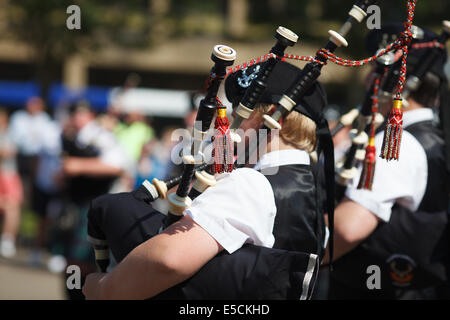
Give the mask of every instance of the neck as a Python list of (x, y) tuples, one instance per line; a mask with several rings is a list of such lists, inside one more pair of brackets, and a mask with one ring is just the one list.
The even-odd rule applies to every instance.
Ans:
[(278, 135), (273, 137), (272, 138), (272, 134), (270, 137), (270, 141), (268, 142), (267, 149), (267, 153), (274, 151), (283, 150), (293, 150), (298, 149), (291, 144), (287, 143), (281, 138)]
[[(257, 161), (259, 161), (263, 155), (271, 152), (283, 150), (300, 150), (291, 144), (287, 143), (281, 138), (280, 138), (278, 134), (275, 134), (275, 130), (269, 135), (268, 139), (265, 152), (261, 152), (259, 149), (256, 153)], [(248, 164), (247, 162), (246, 166), (253, 167), (254, 164)]]
[(404, 109), (405, 112), (414, 110), (418, 109), (425, 108), (423, 105), (418, 103), (418, 102), (411, 98), (409, 98), (407, 99), (408, 107)]

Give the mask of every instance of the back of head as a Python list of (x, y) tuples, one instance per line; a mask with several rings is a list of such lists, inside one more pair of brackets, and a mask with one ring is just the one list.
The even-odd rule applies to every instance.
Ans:
[(39, 113), (45, 110), (45, 104), (42, 98), (35, 96), (33, 96), (28, 99), (26, 103), (26, 111), (32, 115), (34, 115)]
[[(421, 84), (416, 89), (411, 91), (409, 97), (413, 99), (424, 107), (434, 107), (438, 104), (442, 88), (447, 85), (447, 79), (444, 70), (444, 66), (447, 59), (447, 52), (445, 48), (437, 48), (425, 45), (439, 39), (439, 35), (429, 30), (413, 26), (412, 29), (413, 38), (408, 50), (407, 65), (407, 76), (415, 73), (419, 69), (424, 67), (425, 58), (433, 51), (437, 53), (431, 64), (427, 69), (425, 74), (421, 80)], [(367, 52), (371, 55), (375, 54), (378, 49), (386, 47), (391, 42), (396, 40), (404, 29), (403, 25), (399, 23), (388, 23), (383, 25), (381, 29), (372, 30), (368, 35), (366, 41)], [(400, 70), (401, 58), (391, 68)], [(398, 81), (398, 72), (390, 72), (389, 76), (397, 78), (392, 81)]]
[(71, 115), (72, 120), (72, 124), (75, 128), (76, 130), (80, 130), (95, 118), (95, 114), (91, 108), (88, 102), (84, 101), (80, 101), (73, 104), (69, 107), (69, 111)]
[[(315, 149), (316, 143), (316, 125), (312, 109), (321, 114), (327, 103), (325, 91), (320, 83), (316, 81), (307, 93), (298, 103), (293, 112), (289, 113), (283, 121), (282, 128), (279, 133), (284, 142), (294, 146), (295, 148), (311, 152)], [(296, 81), (301, 71), (302, 70), (286, 62), (282, 61), (277, 63), (268, 79), (267, 87), (255, 110), (257, 114), (263, 114), (273, 110), (273, 105), (276, 105), (280, 99)], [(257, 64), (252, 66), (238, 71), (228, 76), (225, 82), (225, 91), (226, 97), (231, 103), (234, 109), (239, 104), (251, 83), (256, 77), (261, 68), (261, 64)]]

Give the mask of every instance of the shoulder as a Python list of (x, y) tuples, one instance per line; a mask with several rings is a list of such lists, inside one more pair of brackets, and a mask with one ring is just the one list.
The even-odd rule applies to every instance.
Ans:
[(50, 116), (47, 112), (42, 112), (37, 115), (36, 119), (39, 119), (41, 121), (50, 121), (52, 120)]
[(13, 113), (10, 118), (10, 122), (12, 123), (16, 123), (18, 121), (24, 120), (27, 116), (27, 114), (22, 110), (20, 110)]
[(217, 183), (214, 187), (208, 189), (203, 193), (208, 194), (217, 194), (215, 193), (233, 194), (233, 198), (242, 200), (243, 201), (254, 201), (257, 197), (261, 202), (274, 201), (274, 194), (271, 185), (265, 176), (257, 170), (249, 168), (240, 168), (234, 170), (230, 173), (225, 173), (221, 174), (216, 177)]
[(357, 184), (360, 179), (354, 179), (353, 184), (347, 188), (346, 195), (351, 199), (369, 210), (381, 219), (385, 221), (389, 221), (392, 211), (392, 207), (396, 201), (414, 211), (416, 210), (425, 192), (427, 183), (428, 167), (425, 151), (421, 145), (414, 136), (405, 130), (403, 130), (399, 158), (398, 160), (387, 161), (378, 157), (382, 146), (384, 133), (382, 132), (378, 133), (375, 140), (377, 155), (373, 180), (372, 190), (357, 189)]
[(254, 169), (250, 168), (239, 168), (232, 171), (231, 173), (227, 174), (220, 175), (217, 180), (220, 181), (224, 179), (236, 181), (234, 182), (244, 185), (256, 186), (261, 185), (262, 187), (271, 188), (270, 184), (267, 178), (260, 172)]
[(100, 147), (113, 145), (116, 143), (116, 139), (115, 134), (101, 126), (96, 122), (94, 121), (90, 123), (80, 132), (80, 136), (85, 139), (91, 141)]
[(264, 178), (265, 180), (265, 176), (259, 171), (252, 168), (239, 168), (234, 170), (233, 170), (230, 175), (232, 176), (241, 177), (255, 177)]
[[(404, 129), (402, 134), (399, 157), (399, 161), (387, 161), (381, 158), (377, 160), (377, 167), (380, 161), (380, 166), (394, 169), (404, 171), (412, 167), (422, 167), (427, 164), (427, 160), (425, 151), (423, 147), (415, 137), (411, 133)], [(383, 144), (384, 132), (381, 132), (376, 135), (375, 140), (376, 147), (379, 153)]]

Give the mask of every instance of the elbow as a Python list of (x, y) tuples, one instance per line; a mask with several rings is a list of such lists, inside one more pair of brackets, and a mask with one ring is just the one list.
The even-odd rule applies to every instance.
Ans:
[(116, 177), (121, 176), (121, 175), (126, 172), (121, 168), (113, 166), (109, 166), (105, 165), (105, 175)]
[(359, 238), (354, 235), (350, 234), (345, 234), (345, 235), (340, 237), (340, 242), (345, 246), (352, 246), (360, 242)]
[(349, 227), (338, 227), (333, 231), (335, 232), (334, 236), (335, 240), (336, 243), (342, 246), (347, 247), (351, 246), (352, 247), (356, 245), (365, 239), (362, 235), (362, 234), (357, 231), (357, 229)]
[(169, 255), (165, 255), (161, 257), (159, 257), (156, 261), (155, 267), (162, 273), (167, 274), (175, 274), (180, 272), (181, 271), (180, 264), (177, 258)]
[(177, 249), (178, 248), (166, 247), (162, 247), (157, 250), (152, 254), (153, 258), (154, 266), (160, 274), (168, 275), (185, 278), (192, 274), (187, 270), (186, 265)]

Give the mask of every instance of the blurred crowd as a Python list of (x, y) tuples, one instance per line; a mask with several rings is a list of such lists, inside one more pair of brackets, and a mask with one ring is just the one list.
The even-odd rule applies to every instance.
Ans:
[[(16, 246), (21, 244), (20, 224), (24, 211), (31, 212), (37, 221), (34, 236), (31, 242), (27, 244), (30, 248), (28, 260), (31, 265), (44, 265), (52, 272), (63, 272), (67, 265), (75, 264), (81, 267), (82, 273), (86, 274), (95, 270), (93, 251), (86, 240), (87, 230), (87, 214), (91, 200), (103, 194), (129, 191), (137, 187), (146, 179), (150, 181), (155, 177), (161, 180), (178, 173), (180, 169), (170, 161), (171, 150), (177, 142), (171, 139), (174, 127), (166, 127), (160, 132), (155, 132), (151, 125), (151, 119), (138, 112), (121, 112), (120, 107), (112, 106), (104, 113), (96, 113), (86, 101), (79, 101), (58, 108), (50, 115), (45, 106), (45, 102), (39, 97), (30, 97), (23, 109), (10, 111), (0, 107), (0, 224), (1, 228), (0, 255), (6, 258), (13, 258), (16, 254)], [(185, 120), (187, 127), (195, 117), (191, 114)], [(78, 294), (72, 290), (69, 295)]]

